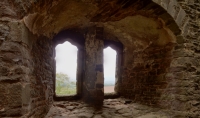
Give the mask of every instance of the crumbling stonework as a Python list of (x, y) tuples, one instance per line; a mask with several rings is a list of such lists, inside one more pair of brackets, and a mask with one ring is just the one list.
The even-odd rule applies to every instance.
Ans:
[(200, 108), (199, 73), (199, 63), (200, 17), (200, 0), (194, 0), (111, 0), (107, 1), (99, 0), (98, 1), (92, 0), (47, 0), (37, 1), (33, 0), (27, 1), (22, 1), (2, 0), (0, 3), (0, 97), (0, 117), (44, 117), (50, 108), (53, 102), (55, 78), (54, 45), (52, 41), (56, 35), (63, 31), (72, 29), (80, 34), (83, 39), (78, 45), (82, 45), (80, 59), (77, 63), (82, 63), (80, 66), (78, 81), (79, 87), (78, 96), (84, 100), (93, 100), (100, 103), (103, 103), (103, 68), (102, 51), (106, 40), (110, 40), (120, 42), (123, 48), (121, 52), (120, 69), (116, 69), (118, 71), (116, 93), (121, 96), (132, 99), (135, 102), (169, 110), (181, 117), (199, 117)]

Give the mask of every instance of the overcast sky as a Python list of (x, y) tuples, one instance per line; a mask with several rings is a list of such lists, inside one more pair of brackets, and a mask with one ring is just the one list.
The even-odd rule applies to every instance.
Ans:
[[(61, 72), (67, 74), (70, 78), (72, 80), (77, 80), (75, 79), (76, 77), (77, 59), (77, 51), (78, 51), (77, 47), (68, 42), (66, 42), (62, 44), (58, 44), (56, 47), (56, 58), (55, 56), (56, 62), (56, 73), (57, 73)], [(116, 51), (109, 47), (105, 49), (104, 50), (104, 76), (105, 80), (103, 81), (115, 81), (115, 73), (116, 55)]]

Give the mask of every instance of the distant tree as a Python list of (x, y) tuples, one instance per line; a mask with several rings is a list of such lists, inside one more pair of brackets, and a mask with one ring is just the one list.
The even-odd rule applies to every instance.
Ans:
[(56, 93), (59, 94), (60, 93), (62, 88), (64, 87), (68, 87), (69, 83), (68, 85), (69, 81), (69, 78), (67, 74), (61, 73), (56, 73)]
[(72, 81), (70, 81), (70, 79), (68, 75), (63, 73), (56, 73), (56, 94), (59, 95), (60, 95), (75, 94), (76, 92), (76, 83)]

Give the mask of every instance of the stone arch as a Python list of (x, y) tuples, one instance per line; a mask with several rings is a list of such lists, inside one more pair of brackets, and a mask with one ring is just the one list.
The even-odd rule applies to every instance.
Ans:
[[(185, 12), (176, 0), (155, 0), (139, 1), (141, 2), (136, 1), (132, 1), (128, 0), (129, 1), (121, 0), (117, 0), (119, 1), (113, 0), (107, 3), (104, 1), (100, 1), (96, 2), (99, 6), (100, 7), (104, 5), (101, 3), (105, 3), (104, 2), (112, 7), (114, 7), (114, 5), (117, 1), (117, 3), (121, 3), (118, 7), (124, 8), (133, 7), (132, 3), (133, 4), (135, 4), (136, 8), (137, 8), (141, 11), (142, 10), (151, 10), (150, 12), (154, 13), (164, 20), (166, 23), (170, 23), (168, 25), (171, 30), (177, 34), (179, 31), (176, 29), (181, 29), (185, 34), (185, 28), (187, 27), (187, 23), (189, 19), (186, 14)], [(1, 11), (4, 11), (1, 15), (2, 18), (6, 16), (11, 17), (17, 19), (21, 19), (31, 13), (33, 15), (36, 13), (42, 13), (46, 14), (47, 9), (52, 9), (50, 8), (59, 3), (58, 2), (58, 1), (51, 0), (37, 1), (23, 2), (23, 4), (19, 3), (21, 2), (16, 1), (12, 3), (13, 5), (14, 6), (10, 5), (11, 2), (8, 0), (9, 1), (4, 0), (1, 4), (7, 7), (1, 7)], [(26, 25), (30, 28), (31, 28), (29, 23), (26, 23)], [(138, 3), (142, 5), (138, 6)], [(115, 14), (118, 16), (121, 14)], [(90, 1), (85, 1), (86, 3)], [(94, 0), (92, 3), (95, 3)], [(94, 16), (93, 19), (95, 19)]]
[[(162, 0), (151, 0), (155, 3), (159, 5), (168, 12), (162, 15), (161, 16), (162, 19), (167, 23), (169, 28), (176, 34), (176, 31), (173, 31), (177, 29), (176, 27), (178, 27), (181, 31), (181, 33), (186, 35), (187, 34), (186, 29), (188, 24), (189, 18), (184, 10), (179, 4), (177, 1), (178, 0), (166, 0), (168, 1)], [(169, 19), (167, 18), (172, 17), (174, 22), (168, 23), (170, 21), (168, 21)]]
[[(93, 8), (93, 10), (92, 14), (87, 14), (89, 22), (99, 22), (113, 21), (120, 20), (128, 16), (131, 16), (139, 14), (142, 15), (149, 17), (157, 17), (163, 20), (168, 28), (175, 34), (180, 34), (181, 32), (180, 31), (185, 34), (185, 30), (188, 26), (187, 27), (187, 23), (189, 19), (186, 14), (185, 12), (180, 6), (176, 0), (169, 0), (165, 1), (159, 0), (135, 1), (115, 0), (114, 0), (107, 2), (103, 1), (95, 2), (90, 2), (93, 4), (97, 4), (97, 7), (91, 6), (93, 5), (87, 6)], [(53, 2), (53, 0), (47, 0), (43, 2), (29, 3), (31, 7), (27, 10), (26, 11), (24, 15), (23, 15), (26, 26), (33, 32), (37, 34), (41, 34), (50, 37), (57, 33), (65, 27), (68, 28), (66, 27), (73, 28), (66, 25), (62, 27), (58, 26), (54, 26), (60, 28), (49, 31), (46, 30), (51, 27), (45, 24), (55, 22), (52, 20), (55, 15), (50, 12), (53, 12), (53, 8), (57, 6), (62, 7), (64, 6), (60, 6), (59, 2)], [(36, 28), (42, 26), (38, 24), (37, 23), (41, 24), (42, 20), (47, 20), (47, 22), (42, 24), (44, 24), (45, 25), (44, 30)], [(80, 2), (83, 4), (88, 5), (89, 1), (83, 1), (85, 2)], [(20, 6), (24, 8), (25, 10), (28, 5), (26, 4), (22, 4), (25, 6)], [(47, 17), (43, 17), (48, 14), (51, 14)], [(29, 13), (31, 10), (31, 14), (27, 15), (29, 10)], [(79, 25), (83, 25), (78, 23), (75, 27)], [(51, 2), (55, 4), (48, 4), (46, 3), (51, 3)], [(49, 9), (48, 13), (45, 9)], [(88, 11), (84, 11), (86, 12), (90, 12), (89, 9)], [(80, 19), (82, 19), (83, 18), (81, 15)], [(88, 21), (84, 23), (88, 24)], [(77, 4), (75, 3), (69, 3), (72, 4)], [(110, 11), (111, 12), (106, 12), (106, 11)], [(73, 24), (69, 24), (67, 25), (72, 25)], [(77, 14), (75, 15), (79, 15), (81, 14)], [(54, 12), (56, 12), (55, 9)], [(20, 3), (15, 3), (18, 4)], [(44, 7), (43, 9), (41, 8)]]
[(66, 41), (70, 41), (72, 44), (76, 45), (79, 49), (83, 49), (84, 47), (85, 38), (84, 37), (82, 34), (74, 29), (69, 29), (67, 30), (63, 30), (59, 32), (59, 33), (54, 36), (53, 41), (55, 45), (62, 43)]

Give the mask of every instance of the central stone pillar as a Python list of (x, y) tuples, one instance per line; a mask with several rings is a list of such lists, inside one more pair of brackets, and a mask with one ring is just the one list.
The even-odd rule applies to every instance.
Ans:
[(104, 88), (103, 90), (104, 85), (103, 64), (103, 53), (104, 43), (102, 39), (103, 33), (103, 28), (99, 27), (93, 27), (88, 31), (86, 35), (85, 48), (85, 77), (83, 81), (83, 98), (85, 102), (91, 104), (95, 105), (99, 105), (103, 104), (104, 96)]

